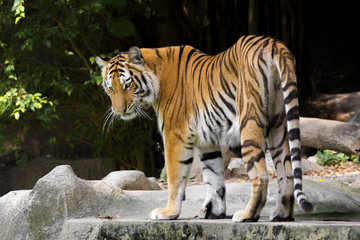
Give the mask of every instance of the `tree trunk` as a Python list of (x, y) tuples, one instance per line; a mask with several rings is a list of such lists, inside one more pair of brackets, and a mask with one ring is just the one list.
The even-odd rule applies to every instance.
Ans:
[(338, 121), (321, 119), (317, 118), (309, 118), (301, 117), (300, 120), (301, 137), (302, 145), (308, 147), (326, 149), (333, 150), (344, 153), (352, 155), (360, 155), (360, 124), (350, 123), (346, 123)]

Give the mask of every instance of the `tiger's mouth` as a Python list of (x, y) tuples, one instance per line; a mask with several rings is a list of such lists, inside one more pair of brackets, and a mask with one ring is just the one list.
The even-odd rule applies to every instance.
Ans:
[(125, 120), (125, 121), (133, 119), (136, 117), (142, 118), (141, 117), (151, 120), (151, 119), (144, 109), (145, 105), (144, 104), (140, 104), (136, 102), (133, 102), (124, 112), (118, 111), (112, 106), (110, 107), (105, 115), (105, 117), (103, 125), (103, 131), (109, 132), (114, 126), (115, 122), (118, 120)]
[(134, 118), (138, 116), (139, 117), (143, 117), (149, 119), (151, 119), (150, 118), (146, 112), (145, 109), (149, 108), (148, 107), (148, 105), (143, 103), (141, 104), (134, 102), (125, 110), (127, 111), (123, 112), (120, 112), (114, 109), (113, 110), (113, 111), (115, 115), (123, 120), (129, 120)]

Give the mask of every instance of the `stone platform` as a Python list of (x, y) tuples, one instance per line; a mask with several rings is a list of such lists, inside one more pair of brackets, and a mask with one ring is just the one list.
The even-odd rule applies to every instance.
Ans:
[(330, 239), (337, 239), (341, 240), (346, 239), (352, 240), (360, 239), (360, 222), (311, 221), (283, 222), (277, 223), (266, 221), (261, 221), (257, 223), (233, 223), (231, 219), (215, 220), (207, 220), (185, 219), (173, 221), (128, 220), (122, 219), (118, 220), (90, 219), (73, 219), (66, 222), (60, 235), (60, 239), (135, 239), (158, 240), (167, 239), (171, 240), (184, 239), (214, 239), (224, 240), (239, 239), (249, 239), (254, 240), (259, 239), (263, 240), (270, 239), (297, 239), (301, 240)]

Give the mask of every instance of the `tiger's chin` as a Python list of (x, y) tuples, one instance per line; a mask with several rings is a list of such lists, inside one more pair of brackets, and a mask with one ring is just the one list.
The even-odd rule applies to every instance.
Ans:
[(126, 121), (129, 120), (133, 119), (139, 115), (135, 112), (129, 112), (131, 113), (127, 113), (119, 114), (119, 116), (121, 119)]

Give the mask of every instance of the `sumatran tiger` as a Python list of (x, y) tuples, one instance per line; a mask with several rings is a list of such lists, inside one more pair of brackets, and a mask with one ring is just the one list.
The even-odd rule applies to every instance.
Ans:
[(111, 99), (112, 105), (108, 118), (119, 118), (128, 120), (140, 115), (146, 115), (145, 111), (150, 105), (154, 108), (158, 121), (158, 126), (163, 137), (169, 194), (167, 207), (154, 209), (150, 214), (152, 220), (176, 219), (180, 215), (182, 202), (185, 198), (185, 190), (189, 173), (195, 155), (199, 153), (206, 195), (200, 214), (201, 218), (222, 218), (226, 217), (224, 173), (221, 147), (229, 147), (231, 151), (242, 155), (252, 185), (251, 196), (246, 208), (235, 212), (232, 219), (236, 222), (258, 221), (262, 209), (266, 201), (269, 178), (265, 160), (265, 151), (269, 150), (276, 167), (279, 190), (275, 208), (270, 215), (271, 221), (294, 221), (294, 200), (306, 212), (312, 211), (313, 206), (306, 198), (302, 190), (301, 147), (300, 141), (298, 91), (295, 70), (295, 61), (292, 54), (282, 42), (273, 38), (261, 36), (243, 36), (229, 49), (215, 56), (210, 56), (190, 46), (185, 45), (150, 49), (133, 47), (127, 52), (123, 52), (109, 60), (96, 57), (97, 64), (102, 68), (103, 88)]

